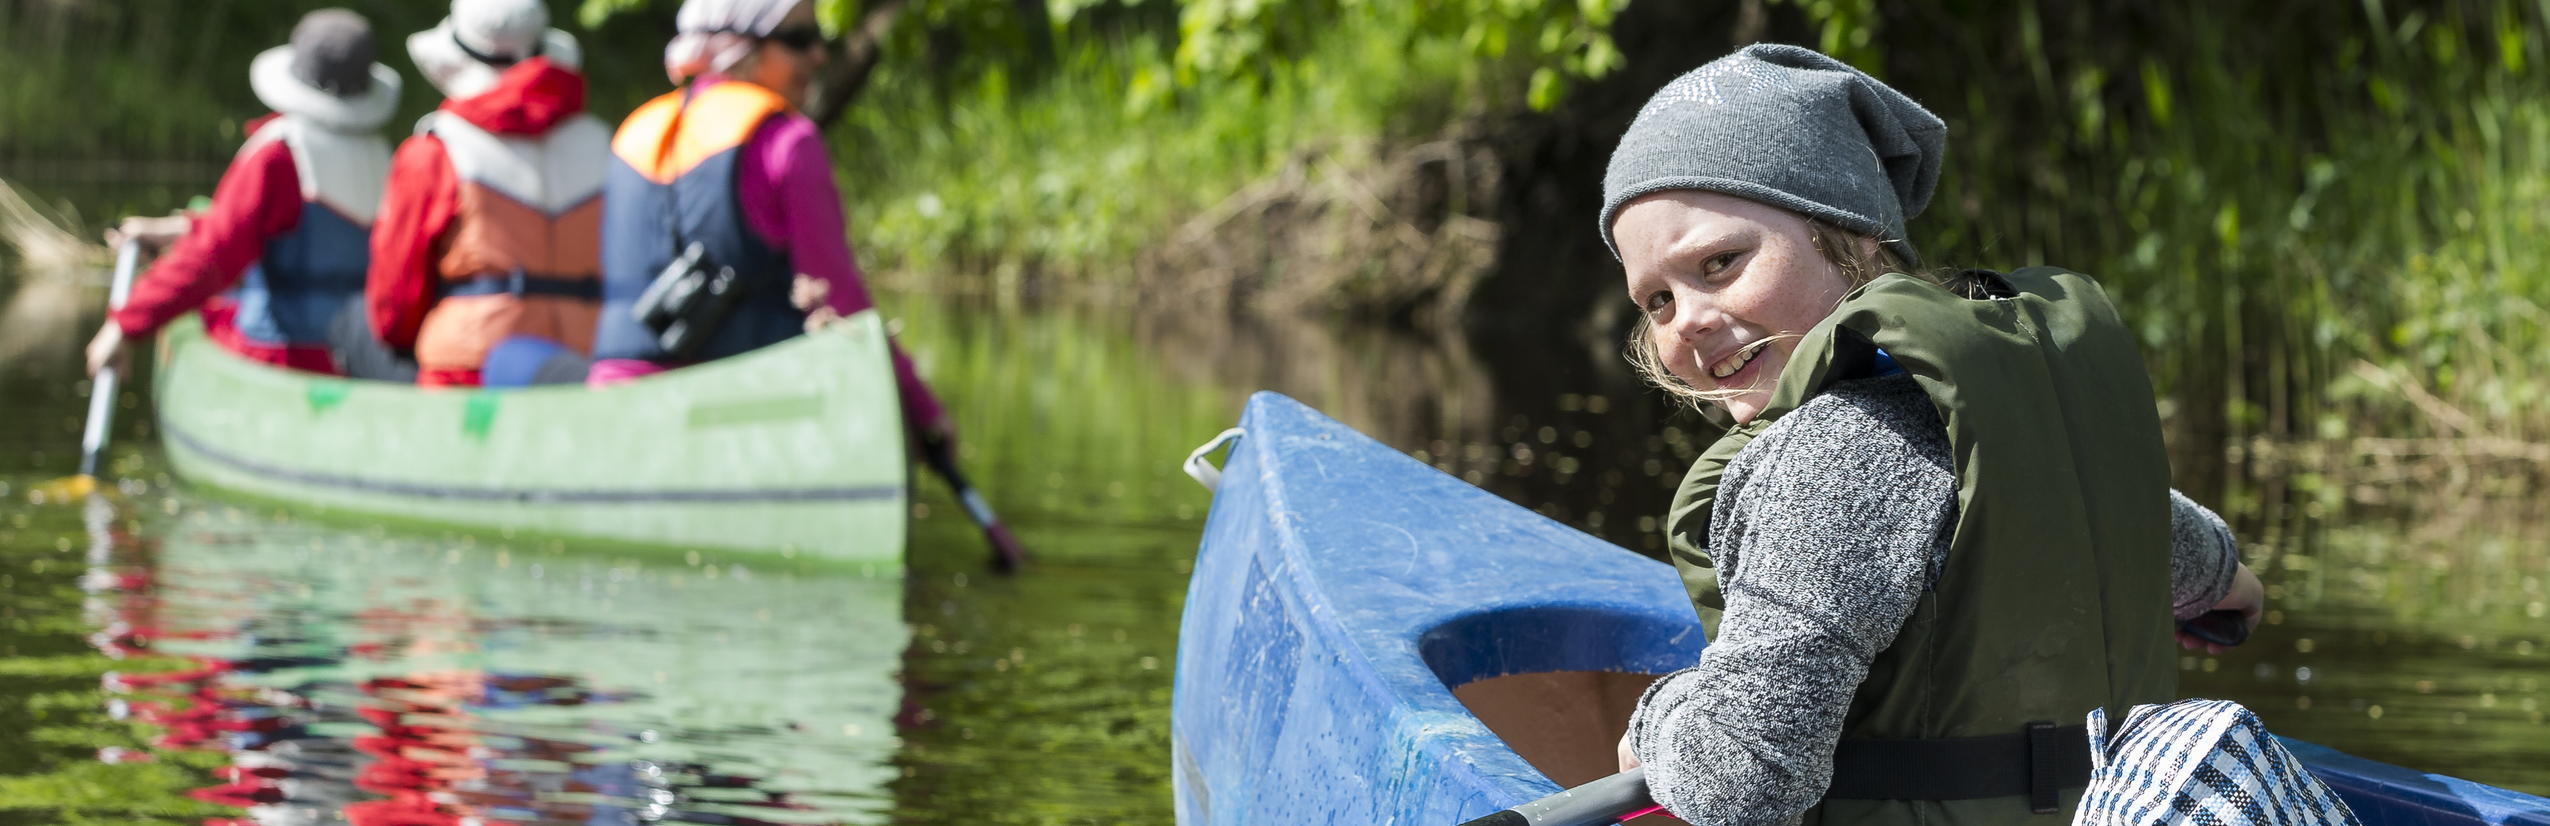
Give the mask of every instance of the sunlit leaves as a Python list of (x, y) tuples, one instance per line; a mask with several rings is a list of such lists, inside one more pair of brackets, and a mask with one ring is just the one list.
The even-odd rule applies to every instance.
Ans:
[(1878, 19), (1875, 0), (1780, 0), (1802, 9), (1819, 30), (1818, 48), (1825, 53), (1872, 74), (1880, 74), (1880, 56), (1877, 39)]
[(1396, 31), (1411, 46), (1418, 40), (1457, 42), (1475, 57), (1524, 61), (1534, 70), (1534, 100), (1554, 100), (1564, 76), (1597, 77), (1620, 65), (1621, 58), (1608, 33), (1609, 24), (1628, 0), (1415, 0), (1411, 2), (1376, 2), (1372, 0), (1185, 0), (1181, 3), (1180, 40), (1175, 58), (1180, 80), (1190, 83), (1207, 75), (1244, 73), (1308, 58), (1322, 36), (1357, 29)]

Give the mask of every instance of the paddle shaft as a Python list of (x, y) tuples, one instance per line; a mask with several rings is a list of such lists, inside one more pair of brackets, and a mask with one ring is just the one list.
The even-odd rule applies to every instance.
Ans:
[(1657, 811), (1660, 807), (1651, 799), (1643, 767), (1639, 767), (1504, 810), (1465, 822), (1462, 826), (1604, 826)]
[[(102, 367), (93, 378), (88, 415), (83, 434), (79, 476), (95, 477), (98, 458), (107, 441), (117, 394), (118, 372), (115, 366), (111, 363)], [(138, 240), (127, 238), (118, 245), (115, 268), (108, 301), (109, 314), (123, 306), (128, 298), (139, 253)]]
[(995, 569), (1004, 572), (1014, 571), (1025, 562), (1025, 551), (996, 515), (986, 501), (969, 483), (956, 462), (952, 444), (936, 435), (925, 434), (920, 437), (921, 450), (926, 463), (943, 478), (955, 493), (972, 521), (982, 530), (995, 553), (992, 564)]

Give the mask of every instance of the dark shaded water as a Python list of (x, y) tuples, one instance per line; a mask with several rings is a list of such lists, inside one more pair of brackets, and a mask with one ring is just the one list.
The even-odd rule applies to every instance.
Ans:
[[(418, 812), (517, 822), (1168, 822), (1167, 671), (1206, 495), (1174, 469), (1187, 450), (1230, 424), (1248, 391), (1275, 388), (1499, 494), (1636, 550), (1656, 547), (1653, 518), (1710, 428), (1639, 389), (1603, 338), (1464, 342), (1390, 331), (1263, 321), (1139, 318), (1100, 308), (995, 306), (889, 291), (906, 343), (953, 405), (977, 479), (1039, 557), (1026, 576), (988, 576), (984, 548), (935, 481), (919, 481), (908, 574), (816, 564), (777, 555), (710, 555), (390, 530), (201, 493), (167, 478), (149, 437), (147, 397), (133, 395), (112, 462), (123, 491), (108, 510), (29, 500), (30, 485), (73, 470), (83, 389), (66, 349), (0, 367), (0, 742), (0, 821), (235, 817), (240, 802), (281, 820), (369, 800), (370, 818)], [(2382, 760), (2550, 793), (2550, 620), (2543, 619), (2550, 551), (2526, 501), (2360, 507), (2341, 502), (2271, 520), (2235, 512), (2278, 613), (2238, 654), (2184, 659), (2184, 692), (2247, 702), (2277, 731)], [(101, 692), (102, 674), (204, 670), (200, 680)], [(258, 752), (226, 747), (288, 739)]]

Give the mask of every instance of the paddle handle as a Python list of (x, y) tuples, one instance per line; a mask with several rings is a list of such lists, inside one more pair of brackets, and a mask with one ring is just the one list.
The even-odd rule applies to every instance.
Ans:
[(983, 533), (995, 552), (992, 562), (994, 569), (1003, 573), (1014, 572), (1026, 562), (1025, 549), (998, 518), (986, 500), (967, 480), (956, 462), (953, 447), (947, 440), (934, 434), (922, 434), (919, 440), (922, 454), (926, 463), (947, 482), (971, 519)]
[[(111, 364), (102, 367), (93, 379), (88, 414), (83, 433), (79, 476), (94, 477), (98, 458), (106, 443), (112, 420), (114, 401), (117, 395), (118, 377), (115, 367)], [(127, 238), (118, 245), (115, 268), (108, 299), (109, 314), (121, 308), (128, 300), (139, 254), (139, 240)]]
[(1651, 798), (1642, 766), (1466, 822), (1461, 826), (1604, 826), (1657, 811), (1660, 807)]
[(2214, 610), (2179, 625), (2179, 630), (2206, 642), (2227, 646), (2237, 646), (2245, 642), (2251, 632), (2244, 614), (2237, 610)]

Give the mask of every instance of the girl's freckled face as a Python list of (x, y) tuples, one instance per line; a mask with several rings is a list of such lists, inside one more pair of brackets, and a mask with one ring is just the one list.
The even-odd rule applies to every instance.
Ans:
[(1795, 213), (1733, 196), (1692, 190), (1676, 190), (1647, 195), (1631, 202), (1615, 220), (1613, 230), (1624, 263), (1629, 294), (1653, 324), (1655, 353), (1667, 370), (1700, 391), (1718, 394), (1717, 402), (1739, 423), (1752, 420), (1766, 405), (1801, 336), (1830, 314), (1851, 287), (1839, 269), (1816, 248), (1811, 226)]

